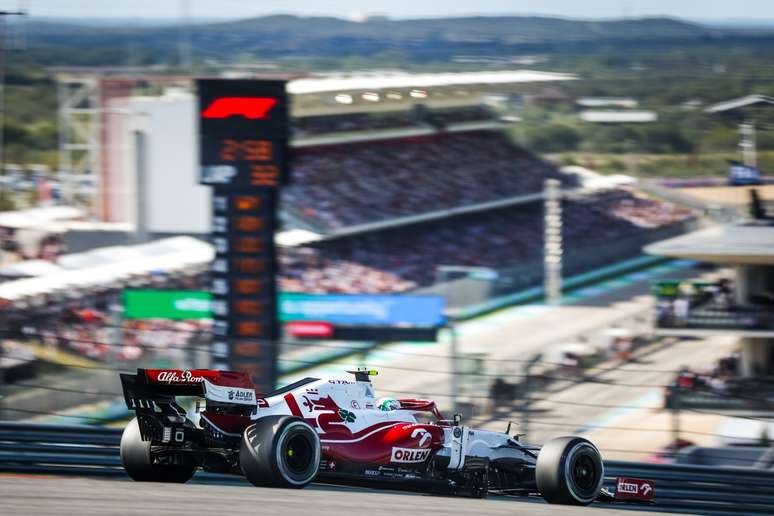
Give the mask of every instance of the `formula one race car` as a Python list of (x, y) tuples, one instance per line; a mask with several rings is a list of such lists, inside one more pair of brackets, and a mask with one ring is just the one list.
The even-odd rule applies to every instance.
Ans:
[[(127, 407), (137, 413), (122, 435), (120, 450), (122, 464), (130, 477), (137, 481), (187, 482), (198, 468), (211, 472), (240, 474), (256, 486), (301, 488), (313, 481), (342, 484), (380, 486), (479, 497), (491, 492), (510, 494), (541, 494), (548, 502), (585, 505), (610, 494), (603, 490), (604, 468), (600, 453), (592, 443), (582, 437), (561, 437), (550, 441), (541, 448), (526, 445), (506, 433), (478, 430), (461, 425), (459, 416), (446, 421), (433, 401), (417, 399), (376, 399), (370, 377), (375, 371), (353, 370), (354, 380), (306, 378), (271, 393), (258, 394), (246, 374), (225, 371), (139, 369), (137, 373), (120, 375)], [(196, 403), (199, 421), (196, 426), (175, 399), (179, 396), (201, 397)]]

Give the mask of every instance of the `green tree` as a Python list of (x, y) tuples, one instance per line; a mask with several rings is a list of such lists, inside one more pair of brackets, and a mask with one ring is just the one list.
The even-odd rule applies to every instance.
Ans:
[(548, 153), (553, 152), (563, 152), (576, 150), (580, 141), (580, 136), (574, 128), (566, 125), (554, 124), (556, 125), (538, 126), (527, 129), (525, 134), (528, 146), (531, 150)]

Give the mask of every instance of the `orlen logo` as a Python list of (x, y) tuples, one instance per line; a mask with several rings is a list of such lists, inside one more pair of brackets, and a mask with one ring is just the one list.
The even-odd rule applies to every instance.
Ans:
[(617, 486), (615, 498), (619, 500), (651, 500), (654, 496), (654, 482), (650, 480), (622, 477), (618, 477), (616, 482)]
[(397, 448), (393, 447), (390, 461), (394, 463), (420, 463), (425, 461), (428, 457), (430, 453), (431, 449), (415, 449)]
[(202, 113), (202, 117), (208, 119), (223, 119), (235, 116), (241, 116), (247, 119), (262, 119), (267, 118), (268, 114), (277, 103), (277, 99), (262, 97), (222, 97), (212, 101), (208, 107)]

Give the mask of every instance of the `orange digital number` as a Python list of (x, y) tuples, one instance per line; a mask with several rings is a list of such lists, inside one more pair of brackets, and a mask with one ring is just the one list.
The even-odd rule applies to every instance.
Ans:
[(233, 288), (235, 292), (241, 295), (256, 295), (262, 293), (262, 281), (255, 279), (241, 279), (233, 281)]
[(260, 217), (250, 216), (240, 216), (233, 219), (233, 224), (234, 228), (240, 231), (247, 232), (253, 232), (261, 230), (265, 227), (265, 219)]
[(234, 198), (234, 205), (238, 211), (252, 211), (260, 209), (264, 200), (258, 196), (251, 196), (241, 195)]
[(240, 144), (237, 140), (229, 139), (225, 139), (220, 151), (220, 156), (221, 160), (226, 161), (233, 161), (237, 160), (238, 152), (240, 148)]
[(235, 334), (242, 337), (258, 337), (263, 335), (264, 331), (263, 325), (255, 321), (241, 321), (236, 323)]
[(234, 313), (241, 316), (260, 316), (264, 315), (265, 311), (262, 304), (258, 301), (254, 300), (238, 300), (233, 303)]
[(261, 254), (264, 250), (264, 243), (260, 238), (250, 237), (237, 237), (232, 242), (231, 248), (235, 253), (250, 254)]
[(242, 145), (244, 158), (247, 161), (271, 161), (273, 157), (273, 149), (271, 141), (259, 140), (245, 140)]
[(261, 351), (261, 347), (259, 343), (251, 341), (238, 341), (233, 345), (232, 350), (233, 354), (238, 356), (245, 357), (258, 357), (262, 355)]
[(271, 161), (274, 155), (272, 142), (264, 140), (241, 140), (227, 139), (223, 141), (220, 151), (220, 158), (224, 161), (235, 161), (239, 160), (250, 161)]
[(272, 165), (252, 165), (250, 168), (250, 185), (253, 186), (277, 187), (279, 180), (279, 168)]
[(253, 258), (237, 258), (232, 260), (232, 270), (238, 273), (247, 275), (264, 273), (266, 270), (266, 263), (264, 260)]

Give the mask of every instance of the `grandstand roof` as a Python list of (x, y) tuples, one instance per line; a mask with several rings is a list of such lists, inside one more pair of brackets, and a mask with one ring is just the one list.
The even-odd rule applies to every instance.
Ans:
[(755, 94), (721, 102), (705, 108), (705, 112), (710, 113), (717, 113), (730, 111), (759, 104), (774, 104), (774, 97), (770, 97), (765, 95)]
[(45, 227), (49, 224), (56, 221), (69, 220), (83, 218), (86, 212), (78, 208), (67, 206), (51, 206), (49, 207), (32, 208), (23, 210), (11, 211), (0, 213), (0, 227), (14, 228), (18, 229), (36, 227)]
[(714, 263), (741, 265), (774, 265), (774, 225), (732, 224), (734, 225), (718, 226), (669, 239), (646, 246), (644, 250), (649, 254), (697, 260)]
[(638, 100), (628, 97), (581, 97), (576, 102), (577, 105), (588, 108), (611, 107), (625, 108), (627, 109), (636, 108), (639, 104)]
[(610, 110), (598, 111), (588, 110), (580, 113), (580, 119), (586, 122), (599, 123), (636, 123), (653, 122), (658, 119), (657, 113), (653, 111), (616, 111)]
[(304, 78), (293, 80), (288, 84), (288, 92), (292, 94), (308, 94), (339, 91), (366, 90), (378, 90), (392, 88), (422, 88), (469, 85), (486, 84), (501, 84), (576, 80), (576, 76), (572, 74), (522, 70), (505, 71), (450, 73), (427, 73), (415, 74), (403, 72), (382, 72), (333, 75), (320, 77)]

